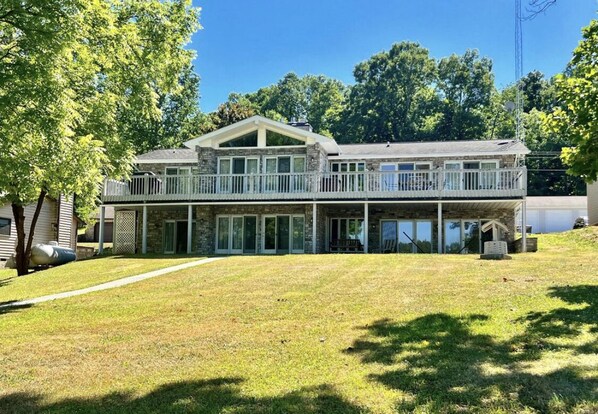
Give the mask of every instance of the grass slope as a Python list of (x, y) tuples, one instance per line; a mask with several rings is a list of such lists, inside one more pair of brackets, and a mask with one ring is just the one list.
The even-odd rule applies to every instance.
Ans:
[(10, 269), (0, 269), (0, 303), (2, 303), (84, 288), (117, 279), (200, 259), (198, 257), (182, 256), (150, 256), (141, 259), (137, 256), (109, 256), (95, 258), (74, 262), (61, 266), (42, 271), (34, 272), (22, 277), (17, 276), (16, 270)]
[(235, 257), (122, 288), (49, 303), (0, 315), (0, 412), (118, 413), (122, 412), (291, 413), (403, 412), (590, 413), (598, 412), (598, 277), (598, 228), (540, 237), (540, 252), (516, 255), (512, 261), (481, 261), (472, 256), (406, 255), (337, 255), (266, 257)]

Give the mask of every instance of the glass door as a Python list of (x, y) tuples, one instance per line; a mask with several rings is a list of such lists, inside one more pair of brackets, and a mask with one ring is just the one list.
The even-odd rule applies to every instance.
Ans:
[(278, 183), (276, 174), (277, 170), (277, 158), (266, 158), (265, 163), (265, 173), (267, 174), (264, 185), (265, 187), (265, 192), (277, 192), (277, 184)]
[(463, 223), (463, 253), (480, 253), (480, 228), (478, 220), (464, 220)]
[(257, 218), (254, 216), (245, 216), (244, 219), (243, 245), (243, 253), (256, 253), (256, 238)]
[(290, 229), (290, 216), (277, 216), (277, 224), (276, 222), (277, 230), (277, 240), (276, 253), (280, 254), (284, 254), (289, 253), (290, 247), (289, 243)]
[(381, 220), (381, 252), (383, 253), (396, 251), (397, 233), (397, 220)]
[(234, 254), (239, 254), (243, 252), (243, 216), (233, 216), (231, 223), (232, 226), (231, 231), (231, 245), (230, 252)]
[(282, 215), (276, 216), (264, 216), (263, 253), (277, 254), (298, 253), (304, 253), (305, 224), (305, 220), (304, 216)]
[[(464, 162), (463, 165), (464, 173), (463, 171), (464, 177), (464, 188), (467, 190), (477, 190), (479, 186), (479, 174), (480, 164), (479, 162)], [(467, 171), (472, 170), (474, 171)]]
[(278, 191), (285, 193), (289, 192), (290, 186), (290, 182), (291, 162), (291, 157), (287, 156), (282, 157), (278, 157), (277, 168), (277, 173), (279, 173), (279, 177), (278, 184), (279, 184)]
[(175, 229), (176, 221), (164, 221), (164, 239), (163, 243), (164, 249), (164, 253), (171, 254), (175, 253)]
[(444, 189), (449, 190), (459, 190), (461, 186), (460, 185), (461, 182), (460, 171), (450, 171), (453, 170), (459, 170), (461, 167), (460, 163), (456, 162), (446, 162), (445, 165), (445, 172)]
[(400, 253), (412, 253), (415, 251), (415, 247), (412, 241), (415, 237), (414, 232), (414, 221), (405, 221), (401, 220), (398, 224), (399, 231), (398, 238), (398, 247), (397, 251)]
[(247, 173), (246, 182), (246, 192), (253, 193), (258, 191), (259, 186), (258, 179), (257, 175), (259, 171), (259, 163), (258, 165), (259, 160), (256, 158), (247, 158), (246, 163), (246, 175)]
[(228, 253), (229, 245), (230, 217), (218, 217), (217, 222), (217, 240), (216, 253)]
[(381, 181), (380, 186), (382, 191), (393, 191), (397, 190), (397, 175), (396, 171), (397, 165), (395, 164), (380, 164), (381, 177)]
[(233, 158), (232, 163), (232, 175), (233, 173), (232, 182), (232, 193), (243, 193), (243, 186), (245, 175), (245, 158), (240, 158)]
[(420, 249), (425, 253), (433, 253), (432, 234), (432, 221), (425, 220), (421, 220), (416, 222), (416, 242)]
[(231, 170), (231, 160), (227, 158), (221, 159), (219, 161), (218, 170), (218, 174), (223, 176), (218, 177), (218, 191), (221, 193), (229, 193), (231, 189), (231, 176), (230, 178)]

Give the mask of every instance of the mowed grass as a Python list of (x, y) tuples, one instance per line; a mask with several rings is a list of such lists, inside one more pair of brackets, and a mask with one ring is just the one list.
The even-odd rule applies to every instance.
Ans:
[(0, 314), (0, 412), (129, 413), (193, 412), (206, 413), (381, 413), (404, 412), (435, 413), (598, 413), (598, 227), (559, 235), (540, 236), (540, 252), (515, 255), (512, 261), (480, 261), (474, 256), (406, 255), (336, 255), (229, 258), (121, 288), (53, 302)]
[(84, 288), (106, 282), (191, 261), (200, 259), (199, 257), (179, 256), (149, 255), (141, 259), (137, 256), (110, 256), (93, 258), (74, 262), (46, 270), (33, 272), (25, 276), (18, 277), (15, 269), (0, 269), (0, 304), (13, 301)]

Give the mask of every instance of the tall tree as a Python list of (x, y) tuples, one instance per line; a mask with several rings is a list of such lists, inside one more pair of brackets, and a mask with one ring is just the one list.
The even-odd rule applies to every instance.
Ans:
[(598, 178), (598, 58), (598, 20), (592, 20), (590, 24), (582, 30), (583, 39), (573, 53), (573, 57), (569, 64), (565, 73), (556, 77), (555, 85), (556, 89), (556, 96), (560, 104), (546, 119), (546, 124), (549, 130), (560, 135), (569, 142), (572, 146), (563, 148), (562, 159), (569, 167), (569, 173), (581, 177), (587, 182), (595, 182)]
[(178, 148), (186, 141), (200, 134), (202, 118), (199, 108), (199, 76), (194, 73), (193, 66), (191, 64), (180, 73), (177, 85), (170, 91), (161, 91), (154, 85), (154, 91), (157, 96), (157, 104), (160, 116), (150, 117), (139, 115), (133, 107), (124, 108), (119, 112), (118, 123), (123, 138), (131, 143), (136, 153), (141, 153), (160, 148)]
[(376, 54), (366, 61), (359, 63), (354, 70), (355, 84), (350, 91), (346, 109), (343, 114), (344, 122), (335, 130), (344, 140), (358, 142), (408, 141), (418, 139), (418, 133), (427, 115), (425, 111), (427, 100), (421, 98), (430, 96), (429, 91), (436, 75), (436, 66), (427, 49), (414, 42), (401, 42), (393, 45), (390, 50)]
[(437, 134), (438, 138), (447, 140), (464, 139), (478, 139), (485, 138), (487, 127), (484, 121), (483, 108), (489, 106), (493, 87), (492, 61), (484, 57), (480, 58), (477, 50), (467, 50), (462, 56), (454, 55), (441, 59), (438, 63), (438, 74), (437, 87), (440, 94), (442, 117), (438, 125)]
[[(93, 212), (102, 174), (119, 178), (129, 172), (134, 151), (132, 144), (124, 139), (119, 116), (124, 111), (133, 111), (143, 118), (154, 119), (161, 116), (156, 89), (167, 93), (175, 89), (181, 72), (189, 66), (193, 54), (182, 47), (198, 27), (198, 9), (191, 8), (188, 0), (130, 0), (125, 2), (116, 0), (5, 0), (0, 6), (0, 203), (11, 203), (17, 232), (16, 261), (19, 276), (27, 273), (36, 222), (46, 195), (56, 198), (63, 194), (77, 194), (78, 211), (84, 215)], [(37, 206), (25, 239), (24, 207), (35, 202)]]

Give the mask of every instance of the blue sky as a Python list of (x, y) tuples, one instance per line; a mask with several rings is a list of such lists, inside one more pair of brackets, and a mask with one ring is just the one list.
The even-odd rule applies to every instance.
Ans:
[[(213, 111), (232, 92), (248, 93), (276, 82), (285, 74), (292, 71), (300, 75), (323, 74), (350, 84), (354, 82), (352, 72), (355, 64), (382, 50), (388, 50), (393, 43), (405, 40), (415, 41), (430, 50), (431, 57), (440, 58), (454, 53), (461, 54), (468, 48), (476, 49), (493, 60), (497, 86), (502, 87), (514, 81), (514, 0), (251, 0), (193, 0), (194, 5), (202, 7), (201, 18), (202, 30), (195, 34), (189, 48), (197, 50), (196, 71), (201, 77), (200, 104), (203, 111)], [(581, 37), (581, 28), (597, 17), (598, 0), (558, 0), (555, 5), (534, 19), (523, 23), (523, 57), (524, 73), (537, 68), (549, 77), (563, 70)]]

